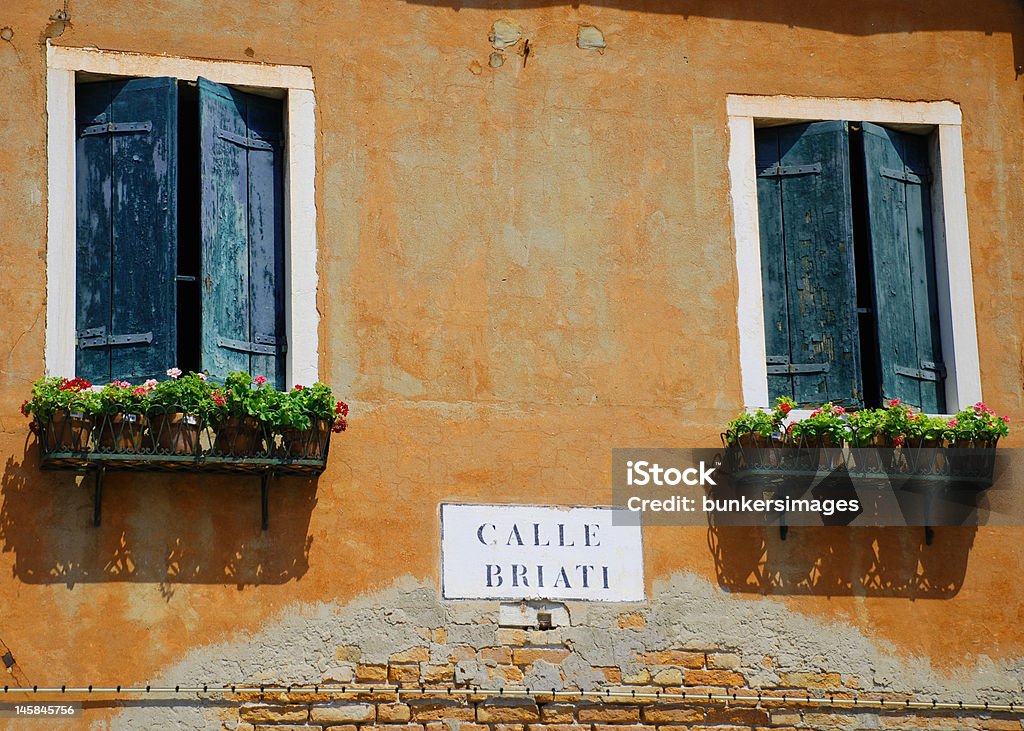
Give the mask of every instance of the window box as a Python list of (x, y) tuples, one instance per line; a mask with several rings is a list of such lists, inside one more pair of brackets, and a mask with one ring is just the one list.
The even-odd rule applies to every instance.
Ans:
[(32, 430), (39, 435), (40, 467), (49, 470), (66, 470), (95, 475), (94, 525), (100, 525), (103, 478), (107, 471), (211, 473), (249, 475), (261, 478), (262, 528), (268, 528), (268, 495), (270, 478), (285, 476), (317, 477), (325, 470), (330, 445), (331, 422), (314, 418), (314, 427), (305, 431), (290, 429), (275, 430), (260, 421), (248, 434), (226, 421), (216, 428), (195, 417), (190, 417), (171, 407), (162, 413), (150, 413), (148, 418), (133, 414), (87, 416), (58, 408), (46, 419), (35, 418)]

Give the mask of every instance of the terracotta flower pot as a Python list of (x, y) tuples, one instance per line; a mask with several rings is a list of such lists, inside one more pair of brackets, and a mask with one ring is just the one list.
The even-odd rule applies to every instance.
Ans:
[(68, 412), (61, 410), (56, 410), (51, 416), (45, 430), (47, 451), (87, 451), (90, 447), (90, 436), (92, 428), (92, 418), (83, 412), (77, 411)]
[(230, 416), (216, 428), (216, 438), (214, 446), (214, 450), (220, 454), (236, 456), (252, 456), (263, 450), (261, 428), (260, 421), (254, 417), (248, 416)]
[(196, 454), (198, 450), (200, 431), (201, 427), (198, 417), (178, 412), (156, 415), (150, 417), (151, 424), (150, 432), (159, 450), (173, 454)]
[(115, 452), (139, 452), (143, 447), (143, 434), (147, 425), (146, 416), (139, 414), (133, 414), (117, 413), (100, 420), (99, 429), (98, 445), (100, 450)]
[(330, 434), (330, 422), (323, 420), (316, 420), (311, 428), (307, 430), (300, 430), (287, 427), (282, 429), (283, 451), (286, 456), (302, 459), (324, 459)]

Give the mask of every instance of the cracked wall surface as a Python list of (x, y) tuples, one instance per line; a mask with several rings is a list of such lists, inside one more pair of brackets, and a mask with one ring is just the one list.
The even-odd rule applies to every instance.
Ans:
[[(728, 169), (727, 94), (954, 101), (960, 105), (982, 384), (985, 399), (1017, 423), (1023, 418), (1024, 334), (1019, 231), (1024, 223), (1022, 80), (1024, 10), (1008, 2), (746, 3), (693, 2), (684, 11), (655, 0), (614, 0), (596, 5), (382, 0), (242, 0), (228, 5), (190, 0), (74, 0), (68, 19), (52, 20), (56, 2), (21, 0), (2, 9), (0, 45), (0, 312), (0, 639), (16, 660), (21, 685), (122, 685), (197, 677), (350, 682), (425, 683), (503, 687), (676, 687), (710, 678), (763, 688), (838, 682), (840, 690), (1006, 698), (1019, 691), (1024, 642), (1023, 545), (1015, 528), (938, 528), (931, 546), (916, 529), (792, 529), (787, 540), (760, 528), (647, 527), (643, 534), (647, 602), (610, 609), (571, 603), (572, 625), (539, 636), (503, 633), (493, 623), (497, 605), (439, 603), (441, 502), (600, 505), (610, 502), (611, 448), (717, 446), (721, 426), (741, 408), (735, 255)], [(90, 484), (72, 473), (45, 473), (18, 407), (45, 366), (47, 221), (46, 37), (61, 45), (310, 67), (315, 85), (320, 373), (352, 406), (350, 429), (333, 443), (327, 471), (316, 481), (280, 480), (270, 488), (270, 530), (261, 532), (258, 483), (234, 477), (108, 475), (101, 527), (93, 527)], [(158, 707), (95, 708), (92, 719), (129, 726), (220, 712), (215, 704), (189, 709)]]

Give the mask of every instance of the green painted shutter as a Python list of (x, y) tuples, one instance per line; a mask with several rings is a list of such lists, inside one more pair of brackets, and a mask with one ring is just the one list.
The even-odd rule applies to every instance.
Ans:
[(930, 176), (927, 138), (891, 130), (865, 122), (863, 126), (866, 188), (872, 257), (873, 286), (883, 399), (899, 398), (928, 412), (939, 413), (945, 411), (944, 378), (938, 316), (933, 238), (931, 229)]
[(120, 377), (135, 382), (160, 374), (174, 363), (176, 347), (175, 282), (177, 255), (177, 84), (173, 78), (153, 78), (77, 85), (76, 92), (76, 194), (77, 240), (76, 249), (77, 329), (76, 372), (98, 383)]
[(788, 396), (802, 403), (840, 402), (857, 406), (863, 402), (854, 270), (848, 129), (846, 122), (822, 122), (756, 130), (757, 184), (769, 397)]
[(236, 369), (264, 376), (283, 389), (285, 340), (284, 333), (283, 119), (280, 101), (239, 92), (201, 78), (199, 84), (201, 177), (202, 181), (202, 366), (218, 378)]

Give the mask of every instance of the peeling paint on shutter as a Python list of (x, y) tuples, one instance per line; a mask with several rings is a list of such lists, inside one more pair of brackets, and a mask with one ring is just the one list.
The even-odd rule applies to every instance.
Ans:
[(883, 399), (899, 398), (930, 413), (942, 413), (945, 409), (944, 386), (945, 370), (942, 361), (930, 200), (930, 177), (927, 138), (864, 123), (864, 150), (875, 306)]
[(76, 89), (77, 243), (76, 250), (77, 328), (76, 373), (99, 383), (121, 377), (135, 382), (164, 372), (174, 361), (176, 346), (175, 307), (175, 280), (177, 253), (177, 92), (175, 79), (165, 77), (78, 85)]
[(280, 388), (284, 387), (284, 271), (282, 107), (279, 101), (239, 92), (203, 79), (199, 79), (202, 195), (202, 356), (204, 368), (219, 378), (236, 369), (267, 377)]
[(756, 158), (766, 345), (767, 359), (775, 365), (768, 370), (769, 397), (789, 396), (801, 403), (819, 403), (831, 400), (856, 405), (863, 403), (854, 273), (848, 133), (846, 122), (822, 122), (756, 130)]

